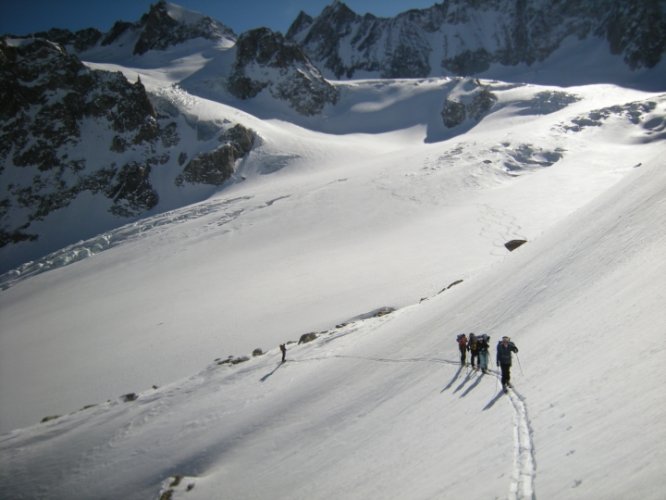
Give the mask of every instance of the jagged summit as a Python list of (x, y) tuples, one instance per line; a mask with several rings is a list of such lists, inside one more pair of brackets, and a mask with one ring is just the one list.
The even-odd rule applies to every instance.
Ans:
[(161, 0), (150, 7), (149, 12), (143, 15), (137, 26), (141, 29), (141, 34), (134, 48), (134, 54), (142, 54), (152, 49), (162, 50), (170, 46), (190, 39), (199, 37), (214, 40), (226, 38), (235, 38), (235, 35), (231, 29), (209, 17), (187, 10), (177, 5)]
[(74, 53), (82, 53), (96, 47), (107, 47), (131, 41), (133, 55), (141, 55), (151, 50), (165, 50), (172, 46), (197, 38), (205, 39), (233, 44), (237, 38), (232, 29), (208, 16), (184, 8), (175, 4), (159, 0), (136, 22), (117, 20), (108, 32), (104, 33), (94, 28), (89, 28), (73, 32), (69, 30), (54, 28), (45, 32), (34, 33), (28, 36), (44, 38), (59, 43)]
[[(392, 18), (379, 18), (371, 15), (359, 16), (342, 2), (336, 0), (314, 18), (302, 12), (287, 31), (288, 38), (303, 45), (305, 51), (327, 76), (353, 78), (369, 73), (382, 78), (485, 74), (494, 67), (531, 66), (544, 61), (561, 49), (588, 44), (601, 46), (604, 51), (620, 56), (625, 65), (634, 70), (653, 67), (659, 63), (666, 48), (666, 6), (665, 2), (649, 1), (629, 5), (621, 0), (579, 2), (572, 0), (561, 2), (517, 2), (509, 0), (481, 0), (472, 3), (464, 0), (453, 0), (436, 4), (426, 9), (413, 9)], [(585, 57), (581, 50), (572, 50), (572, 56)]]

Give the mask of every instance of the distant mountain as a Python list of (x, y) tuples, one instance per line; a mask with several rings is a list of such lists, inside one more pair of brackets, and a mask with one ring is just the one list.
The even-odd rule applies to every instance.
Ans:
[(336, 0), (314, 18), (302, 12), (287, 31), (287, 38), (299, 43), (311, 59), (327, 75), (337, 78), (352, 78), (370, 74), (385, 78), (415, 77), (480, 74), (495, 65), (513, 66), (543, 61), (567, 44), (579, 44), (586, 41), (603, 42), (611, 53), (621, 55), (627, 66), (633, 69), (654, 67), (661, 59), (666, 49), (666, 2), (662, 0), (644, 0), (640, 2), (627, 2), (623, 0), (565, 0), (557, 2), (533, 2), (522, 0), (448, 0), (426, 9), (408, 11), (393, 18), (379, 18), (369, 14), (360, 17), (341, 1)]
[[(220, 185), (232, 175), (236, 161), (249, 152), (254, 142), (255, 133), (238, 124), (216, 124), (188, 123), (188, 119), (158, 96), (149, 97), (140, 79), (131, 84), (121, 72), (92, 70), (58, 44), (41, 38), (0, 39), (0, 176), (4, 189), (0, 196), (0, 246), (36, 240), (53, 227), (43, 222), (76, 201), (86, 199), (88, 208), (80, 220), (102, 216), (108, 220), (107, 227), (114, 227), (155, 207), (161, 198), (153, 183), (153, 171), (170, 172), (175, 187), (190, 184)], [(183, 133), (190, 138), (185, 143)]]
[[(463, 133), (489, 113), (498, 100), (486, 83), (459, 75), (490, 74), (489, 68), (526, 67), (544, 61), (567, 45), (570, 57), (578, 57), (578, 47), (589, 43), (622, 57), (626, 71), (656, 67), (666, 48), (666, 0), (645, 0), (636, 5), (617, 0), (564, 1), (450, 0), (422, 10), (411, 10), (389, 19), (357, 14), (337, 0), (314, 18), (302, 12), (285, 35), (263, 27), (238, 35), (219, 21), (160, 0), (136, 22), (117, 21), (107, 34), (93, 28), (73, 32), (56, 28), (29, 36), (0, 38), (0, 180), (6, 188), (0, 195), (0, 247), (17, 247), (4, 266), (11, 266), (124, 223), (153, 211), (166, 210), (203, 199), (229, 179), (260, 139), (233, 110), (231, 119), (205, 118), (187, 109), (193, 95), (222, 103), (260, 118), (277, 117), (316, 128), (320, 117), (339, 104), (344, 87), (326, 78), (458, 76), (441, 85), (441, 109), (436, 120), (453, 134)], [(63, 232), (53, 221), (70, 213), (81, 215), (86, 231)], [(145, 86), (136, 76), (149, 67), (144, 77), (159, 81), (151, 71), (166, 67), (173, 69), (167, 81)], [(189, 65), (177, 66), (188, 58)]]
[(236, 35), (231, 29), (207, 16), (186, 10), (177, 5), (168, 3), (163, 0), (158, 0), (138, 22), (117, 21), (107, 34), (93, 28), (86, 29), (75, 32), (55, 28), (45, 32), (36, 33), (31, 36), (44, 38), (58, 43), (77, 53), (83, 52), (97, 46), (105, 47), (120, 43), (131, 42), (133, 55), (141, 55), (151, 50), (165, 50), (180, 43), (196, 38), (202, 38), (215, 41), (235, 41)]

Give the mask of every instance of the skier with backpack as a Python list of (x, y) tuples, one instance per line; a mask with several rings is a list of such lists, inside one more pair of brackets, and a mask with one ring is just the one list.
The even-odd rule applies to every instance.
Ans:
[(510, 371), (512, 359), (512, 352), (518, 353), (518, 349), (508, 336), (504, 336), (497, 346), (497, 353), (496, 357), (497, 363), (501, 370), (501, 376), (502, 388), (505, 393), (507, 392), (507, 388), (511, 388), (512, 386), (510, 382)]
[[(479, 359), (479, 344), (478, 339), (474, 333), (470, 333), (469, 338), (468, 350), (470, 351), (471, 355), (471, 364), (473, 369), (476, 369)], [(476, 359), (476, 364), (474, 363)]]
[(484, 374), (486, 374), (488, 369), (489, 346), (489, 342), (490, 338), (487, 334), (483, 334), (478, 341), (479, 351), (479, 366)]
[(461, 365), (464, 366), (466, 362), (467, 340), (467, 336), (463, 333), (458, 335), (456, 340), (457, 340), (459, 347), (461, 355)]

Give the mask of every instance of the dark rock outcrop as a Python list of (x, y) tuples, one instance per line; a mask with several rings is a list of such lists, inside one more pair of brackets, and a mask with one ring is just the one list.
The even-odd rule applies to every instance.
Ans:
[(491, 109), (497, 99), (496, 95), (492, 93), (488, 87), (483, 85), (476, 81), (469, 79), (462, 79), (455, 87), (445, 100), (441, 114), (444, 125), (448, 128), (453, 128), (469, 120), (476, 122), (480, 121)]
[(528, 242), (526, 240), (516, 239), (515, 240), (511, 240), (505, 243), (504, 245), (509, 251), (513, 251)]
[(45, 32), (39, 32), (32, 35), (33, 38), (43, 38), (56, 43), (65, 47), (72, 47), (75, 51), (82, 52), (89, 49), (94, 46), (102, 40), (103, 36), (102, 32), (93, 28), (89, 28), (73, 32), (69, 30), (56, 28), (53, 28)]
[(247, 356), (241, 356), (235, 357), (230, 355), (226, 360), (222, 360), (218, 359), (215, 360), (216, 364), (220, 366), (224, 365), (228, 365), (230, 366), (235, 365), (249, 361), (251, 359)]
[(260, 28), (241, 35), (236, 43), (236, 58), (233, 71), (227, 80), (227, 88), (231, 94), (241, 99), (251, 99), (266, 89), (276, 99), (285, 101), (300, 114), (308, 116), (320, 113), (326, 104), (336, 104), (338, 96), (337, 91), (320, 73), (297, 44), (288, 41), (280, 34), (265, 28)]
[[(84, 191), (103, 195), (111, 201), (109, 211), (120, 216), (133, 216), (157, 205), (158, 197), (149, 180), (151, 169), (165, 160), (152, 152), (160, 141), (174, 142), (173, 130), (162, 128), (141, 82), (129, 83), (122, 74), (90, 70), (56, 43), (37, 38), (18, 42), (0, 40), (0, 170), (9, 182), (0, 204), (0, 244), (5, 244), (33, 239), (37, 236), (29, 232), (30, 224), (67, 205)], [(84, 154), (86, 140), (97, 140), (98, 155), (104, 151), (104, 137), (108, 137), (106, 161)], [(23, 213), (23, 218), (10, 217), (11, 211)]]
[(223, 144), (214, 150), (200, 154), (194, 158), (184, 167), (183, 172), (176, 180), (177, 185), (182, 185), (184, 182), (215, 185), (220, 186), (233, 175), (237, 161), (249, 153), (253, 146), (257, 135), (251, 130), (240, 125), (236, 125), (221, 135), (220, 140)]
[(298, 342), (299, 346), (301, 344), (310, 342), (316, 340), (317, 336), (317, 334), (313, 332), (309, 333), (308, 333), (301, 335)]
[[(640, 2), (627, 2), (623, 0), (568, 0), (536, 3), (523, 0), (449, 0), (425, 9), (408, 11), (392, 18), (379, 18), (371, 15), (359, 16), (340, 1), (335, 1), (314, 18), (302, 12), (288, 30), (286, 37), (301, 44), (313, 62), (329, 76), (352, 78), (359, 72), (370, 72), (386, 78), (446, 75), (474, 75), (485, 71), (495, 64), (510, 66), (521, 64), (531, 65), (544, 60), (560, 48), (566, 39), (586, 40), (594, 38), (607, 44), (610, 53), (621, 55), (628, 66), (633, 69), (654, 67), (661, 59), (666, 49), (666, 4), (659, 0), (647, 0)], [(432, 54), (442, 55), (437, 59)]]

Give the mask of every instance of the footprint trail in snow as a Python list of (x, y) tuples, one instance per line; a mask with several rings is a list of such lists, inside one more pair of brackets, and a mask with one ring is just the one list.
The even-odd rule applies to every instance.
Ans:
[(507, 394), (514, 411), (514, 437), (515, 443), (513, 472), (508, 499), (513, 500), (536, 500), (534, 485), (536, 473), (536, 464), (534, 456), (534, 450), (532, 433), (524, 397), (519, 394), (515, 390), (511, 389)]

